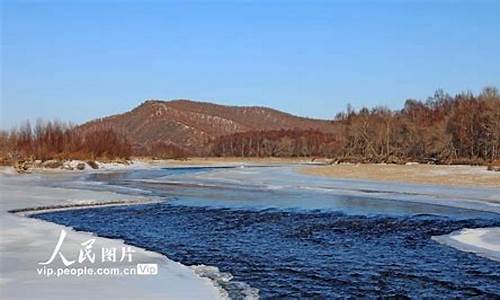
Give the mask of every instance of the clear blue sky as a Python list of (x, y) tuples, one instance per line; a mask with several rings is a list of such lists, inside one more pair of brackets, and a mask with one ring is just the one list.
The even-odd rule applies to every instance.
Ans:
[(326, 1), (269, 1), (95, 1), (2, 1), (2, 57), (1, 128), (8, 128), (24, 120), (37, 118), (69, 120), (79, 123), (93, 118), (127, 111), (146, 99), (164, 99), (185, 98), (235, 105), (265, 105), (303, 116), (330, 118), (351, 103), (355, 107), (381, 105), (399, 109), (407, 98), (424, 99), (440, 87), (453, 94), (466, 89), (476, 92), (486, 85), (500, 85), (500, 1), (481, 2), (431, 1), (346, 2)]

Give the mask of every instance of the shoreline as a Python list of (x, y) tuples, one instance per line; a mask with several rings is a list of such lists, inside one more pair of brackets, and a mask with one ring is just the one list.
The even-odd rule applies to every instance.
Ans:
[[(76, 231), (68, 227), (34, 218), (28, 215), (54, 210), (83, 209), (99, 206), (131, 205), (155, 202), (154, 198), (126, 195), (109, 192), (102, 192), (40, 186), (40, 176), (26, 175), (5, 176), (3, 173), (0, 177), (0, 184), (2, 191), (0, 217), (2, 236), (0, 241), (1, 261), (0, 296), (8, 298), (64, 299), (70, 296), (77, 299), (101, 298), (134, 299), (140, 298), (155, 299), (218, 299), (225, 298), (224, 291), (220, 290), (212, 280), (200, 276), (190, 267), (171, 260), (162, 254), (126, 244), (123, 240), (99, 237), (90, 232)], [(135, 268), (138, 263), (156, 263), (158, 267), (158, 275), (144, 276), (124, 276), (123, 274), (114, 276), (44, 277), (37, 274), (40, 261), (45, 261), (52, 251), (62, 229), (68, 232), (64, 244), (64, 253), (74, 253), (81, 247), (80, 242), (84, 240), (95, 239), (95, 245), (120, 247), (129, 246), (135, 251), (133, 263), (121, 262), (112, 266), (122, 268)], [(103, 263), (97, 262), (89, 267), (106, 267)], [(64, 267), (63, 265), (55, 263), (56, 267)]]
[[(144, 198), (140, 200), (109, 200), (109, 198), (103, 199), (90, 203), (77, 203), (49, 205), (42, 205), (30, 207), (24, 207), (11, 209), (7, 211), (9, 215), (25, 219), (32, 220), (37, 224), (42, 223), (49, 224), (48, 227), (60, 228), (65, 227), (54, 223), (45, 222), (38, 219), (28, 218), (30, 215), (45, 212), (61, 210), (84, 209), (103, 206), (131, 205), (147, 203), (154, 203), (154, 201), (148, 197), (134, 196), (125, 195), (108, 192), (97, 192), (86, 190), (78, 190), (78, 192), (87, 193), (91, 193), (114, 194), (114, 196), (133, 198)], [(201, 161), (190, 161), (183, 164), (178, 164), (178, 161), (172, 162), (168, 162), (162, 161), (155, 164), (144, 163), (134, 164), (120, 168), (94, 170), (79, 172), (75, 171), (57, 170), (51, 170), (47, 172), (42, 169), (30, 175), (17, 175), (7, 176), (0, 174), (2, 186), (4, 185), (5, 178), (16, 178), (22, 181), (36, 180), (36, 177), (47, 175), (59, 175), (66, 176), (104, 172), (110, 172), (137, 168), (186, 167), (209, 166), (229, 166), (248, 165), (248, 161), (225, 160), (225, 165), (208, 159)], [(493, 255), (488, 255), (488, 251), (470, 244), (472, 240), (464, 240), (460, 243), (456, 242), (448, 242), (452, 239), (449, 237), (457, 233), (453, 232), (448, 235), (431, 238), (435, 241), (455, 248), (464, 251), (473, 252), (479, 255), (490, 258), (489, 256), (500, 257), (499, 251), (493, 253)], [(221, 298), (225, 297), (223, 292), (216, 286), (216, 282), (200, 276), (195, 272), (193, 268), (179, 264), (184, 267), (189, 269), (188, 273), (194, 274), (202, 283), (205, 279), (210, 281), (211, 288), (214, 288), (217, 292), (216, 298)], [(93, 237), (102, 240), (109, 240), (113, 242), (124, 243), (120, 240), (112, 240), (101, 237), (97, 237), (90, 232), (78, 232), (66, 227), (73, 234)], [(312, 168), (310, 169), (322, 168), (322, 166), (301, 166), (295, 162), (296, 165), (295, 172), (302, 173), (304, 168)], [(178, 264), (159, 253), (149, 251), (143, 248), (133, 247), (144, 251), (153, 253), (152, 257), (158, 255), (173, 263)], [(280, 161), (276, 164), (290, 164), (290, 161)], [(498, 229), (492, 228), (481, 229), (488, 231)], [(183, 298), (182, 295), (177, 295), (173, 298)], [(61, 188), (50, 188), (53, 189), (72, 190)], [(479, 201), (484, 204), (489, 202), (484, 201)], [(19, 193), (25, 194), (22, 189)], [(352, 180), (357, 180), (354, 178), (346, 178)], [(26, 227), (34, 227), (33, 224)], [(2, 285), (5, 280), (1, 279)], [(497, 230), (498, 234), (500, 235), (500, 230)], [(265, 163), (265, 160), (258, 161)], [(2, 215), (6, 212), (3, 209)], [(465, 228), (461, 230), (469, 230)], [(498, 242), (500, 246), (500, 238)]]
[(111, 207), (127, 205), (148, 204), (157, 202), (153, 200), (149, 201), (137, 201), (133, 200), (129, 201), (125, 200), (119, 200), (117, 201), (112, 201), (101, 203), (75, 204), (61, 205), (44, 206), (30, 207), (15, 209), (7, 211), (9, 213), (21, 216), (25, 216), (30, 217), (31, 215), (35, 215), (41, 213), (54, 212), (58, 211), (73, 210), (85, 209), (99, 207)]
[[(448, 188), (452, 190), (456, 188), (475, 189), (488, 189), (500, 191), (500, 172), (487, 171), (484, 167), (458, 165), (454, 166), (428, 165), (392, 165), (374, 164), (349, 165), (315, 166), (298, 168), (298, 172), (306, 175), (327, 178), (333, 180), (351, 180), (379, 182), (381, 184), (412, 184), (418, 186), (432, 185), (438, 187)], [(468, 252), (496, 261), (500, 261), (500, 227), (470, 229), (466, 228), (444, 235), (431, 237), (434, 241), (461, 251)], [(482, 210), (500, 214), (498, 207), (500, 201), (491, 199), (477, 199), (470, 203)], [(460, 196), (456, 196), (457, 202), (447, 201), (445, 205), (460, 207)], [(488, 236), (488, 242), (483, 241), (483, 236)]]
[[(330, 159), (322, 158), (313, 159), (304, 157), (283, 158), (279, 157), (193, 157), (184, 159), (155, 159), (134, 158), (127, 163), (113, 162), (97, 162), (100, 169), (69, 170), (62, 168), (33, 168), (29, 171), (34, 174), (84, 174), (147, 168), (180, 167), (206, 167), (255, 166), (296, 165), (301, 167), (297, 170), (303, 174), (338, 179), (350, 179), (386, 182), (443, 185), (447, 186), (478, 187), (487, 187), (500, 188), (500, 172), (487, 170), (487, 166), (465, 165), (442, 165), (410, 163), (406, 164), (364, 163), (359, 164), (347, 163), (330, 165)], [(0, 167), (3, 169), (0, 173), (6, 173), (12, 175), (17, 174), (13, 167)], [(81, 161), (68, 161), (74, 164)]]
[(438, 165), (416, 164), (404, 165), (382, 164), (339, 164), (341, 165), (315, 166), (303, 167), (299, 169), (300, 173), (309, 175), (335, 179), (343, 179), (366, 180), (384, 182), (420, 184), (427, 184), (456, 187), (500, 188), (500, 172), (488, 171), (484, 166), (454, 165)]

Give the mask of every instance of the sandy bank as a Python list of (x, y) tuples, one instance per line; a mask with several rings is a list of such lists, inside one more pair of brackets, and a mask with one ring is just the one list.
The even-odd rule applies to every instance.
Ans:
[(432, 184), (453, 186), (486, 187), (493, 187), (500, 188), (500, 172), (487, 171), (485, 166), (456, 166), (434, 165), (418, 164), (420, 165), (393, 165), (371, 164), (361, 164), (357, 165), (351, 164), (339, 165), (302, 167), (299, 172), (311, 175), (317, 175), (335, 178), (357, 179), (366, 180), (424, 184)]
[[(192, 269), (167, 259), (165, 256), (132, 246), (132, 262), (125, 261), (107, 262), (100, 261), (100, 251), (104, 248), (115, 248), (118, 252), (127, 247), (122, 241), (95, 237), (88, 233), (76, 232), (66, 227), (9, 213), (6, 211), (31, 207), (38, 207), (91, 204), (112, 201), (145, 201), (145, 198), (119, 195), (114, 193), (54, 188), (41, 186), (48, 177), (35, 175), (13, 176), (2, 174), (0, 178), (0, 222), (1, 226), (0, 253), (0, 299), (185, 299), (216, 299), (222, 296), (209, 279), (198, 277)], [(84, 242), (95, 238), (93, 246), (96, 256), (95, 262), (85, 261), (80, 265), (78, 261), (70, 266), (101, 268), (136, 269), (138, 263), (158, 264), (158, 275), (96, 275), (49, 277), (38, 274), (37, 268), (43, 267), (38, 263), (47, 261), (53, 252), (62, 229), (68, 232), (60, 251), (68, 259), (76, 260)], [(58, 256), (50, 266), (54, 268), (64, 268), (62, 260)]]

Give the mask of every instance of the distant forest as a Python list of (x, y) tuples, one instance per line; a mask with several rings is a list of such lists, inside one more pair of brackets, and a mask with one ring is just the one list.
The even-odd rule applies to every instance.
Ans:
[[(327, 157), (335, 161), (404, 163), (410, 161), (445, 164), (482, 164), (499, 159), (500, 133), (500, 96), (497, 88), (489, 87), (483, 89), (478, 96), (466, 91), (453, 97), (439, 90), (425, 101), (407, 100), (401, 110), (394, 111), (384, 107), (364, 108), (357, 110), (348, 105), (346, 112), (338, 113), (331, 122), (331, 133), (303, 128), (283, 130), (255, 131), (241, 132), (218, 137), (207, 142), (205, 156), (242, 157)], [(158, 141), (149, 145), (132, 144), (124, 134), (119, 134), (111, 128), (101, 128), (90, 131), (84, 131), (77, 127), (57, 122), (47, 122), (39, 121), (33, 126), (28, 122), (16, 129), (0, 132), (0, 159), (4, 164), (23, 159), (127, 159), (133, 156), (144, 156), (162, 158), (179, 158), (195, 154), (188, 149), (182, 148), (165, 141)]]
[(327, 134), (316, 131), (298, 129), (292, 130), (244, 132), (218, 138), (213, 142), (211, 154), (215, 156), (236, 156), (253, 157), (278, 156), (283, 157), (306, 156), (329, 157), (340, 161), (401, 163), (409, 161), (427, 162), (447, 164), (452, 163), (483, 163), (499, 159), (500, 133), (500, 96), (496, 88), (487, 87), (478, 96), (466, 91), (453, 97), (440, 90), (424, 102), (411, 99), (407, 100), (402, 110), (392, 111), (384, 107), (364, 108), (357, 111), (348, 105), (347, 111), (337, 114), (331, 125), (336, 127), (336, 134)]
[(46, 122), (39, 120), (32, 128), (31, 122), (26, 122), (18, 128), (14, 129), (9, 132), (0, 132), (0, 159), (3, 165), (12, 164), (19, 160), (44, 160), (56, 159), (61, 160), (70, 159), (91, 160), (100, 159), (128, 159), (132, 153), (131, 145), (125, 136), (121, 135), (110, 129), (101, 129), (87, 132), (83, 132), (73, 125), (55, 121)]

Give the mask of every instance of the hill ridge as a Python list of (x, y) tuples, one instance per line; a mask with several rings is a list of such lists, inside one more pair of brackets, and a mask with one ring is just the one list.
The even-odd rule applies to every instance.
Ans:
[(315, 119), (297, 116), (271, 108), (262, 106), (232, 106), (186, 99), (161, 100), (153, 99), (148, 99), (129, 111), (93, 120), (81, 125), (81, 130), (88, 130), (102, 127), (111, 128), (126, 135), (136, 147), (145, 147), (159, 142), (172, 145), (190, 153), (203, 154), (208, 143), (218, 137), (235, 133), (255, 130), (304, 129), (313, 129), (325, 132), (334, 132), (334, 127), (328, 120)]

